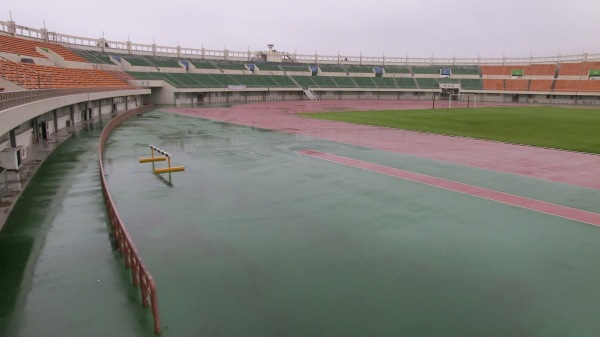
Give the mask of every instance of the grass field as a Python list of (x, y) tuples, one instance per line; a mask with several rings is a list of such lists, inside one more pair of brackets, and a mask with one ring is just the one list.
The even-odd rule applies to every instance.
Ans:
[(492, 140), (591, 153), (600, 153), (600, 109), (591, 109), (538, 106), (534, 107), (508, 107), (465, 109), (366, 111), (311, 113), (301, 114), (307, 117), (330, 120), (427, 132)]

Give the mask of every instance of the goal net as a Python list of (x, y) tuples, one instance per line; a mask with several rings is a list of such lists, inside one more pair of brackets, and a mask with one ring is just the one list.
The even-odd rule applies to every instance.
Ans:
[(477, 96), (474, 94), (450, 94), (448, 101), (448, 109), (455, 108), (470, 108), (474, 109), (476, 106)]

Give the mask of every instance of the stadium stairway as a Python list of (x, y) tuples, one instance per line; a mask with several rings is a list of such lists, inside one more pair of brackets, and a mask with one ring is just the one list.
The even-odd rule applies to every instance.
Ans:
[(310, 90), (308, 89), (304, 89), (303, 91), (310, 100), (318, 100), (317, 96)]

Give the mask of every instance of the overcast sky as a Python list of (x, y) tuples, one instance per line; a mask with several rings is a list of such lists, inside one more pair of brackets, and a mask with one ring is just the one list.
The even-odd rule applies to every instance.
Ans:
[(300, 54), (345, 55), (430, 57), (503, 57), (549, 56), (587, 53), (600, 53), (600, 0), (373, 0), (369, 1), (333, 0), (268, 1), (214, 0), (191, 1), (177, 0), (114, 0), (92, 1), (59, 0), (9, 1), (3, 7), (7, 10), (0, 17), (2, 21), (10, 21), (10, 12), (16, 24), (41, 29), (45, 23), (47, 30), (72, 35), (97, 38), (104, 36), (111, 40), (151, 44), (153, 40), (159, 45), (214, 49), (226, 48), (233, 51), (266, 50), (266, 45), (272, 42), (277, 50)]

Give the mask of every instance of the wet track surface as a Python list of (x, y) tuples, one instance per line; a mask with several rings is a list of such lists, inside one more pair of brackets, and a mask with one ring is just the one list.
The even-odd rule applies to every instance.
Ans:
[[(584, 335), (600, 332), (594, 320), (600, 309), (596, 286), (600, 276), (598, 240), (600, 233), (594, 226), (488, 200), (303, 156), (296, 151), (311, 149), (377, 163), (598, 213), (598, 190), (452, 164), (434, 160), (251, 127), (155, 112), (129, 121), (114, 133), (106, 152), (109, 185), (121, 214), (158, 285), (162, 324), (168, 327), (164, 335), (183, 336), (366, 336), (426, 335), (431, 336), (559, 336), (574, 332)], [(149, 143), (173, 154), (173, 165), (184, 165), (186, 172), (172, 174), (172, 187), (151, 172), (150, 164), (139, 164), (136, 159), (149, 156)]]
[[(108, 183), (120, 213), (142, 257), (157, 282), (163, 336), (537, 336), (598, 336), (600, 257), (598, 228), (587, 224), (305, 156), (298, 151), (310, 149), (600, 214), (600, 190), (482, 169), (426, 158), (257, 128), (155, 111), (127, 121), (108, 140), (105, 156)], [(65, 143), (48, 159), (14, 210), (0, 236), (1, 299), (0, 326), (1, 336), (153, 336), (151, 319), (131, 285), (128, 271), (111, 246), (99, 183), (96, 150), (98, 130), (87, 130)], [(173, 166), (185, 165), (186, 171), (172, 174), (172, 185), (151, 172), (151, 164), (138, 164), (138, 158), (150, 156), (149, 143), (173, 154)]]

